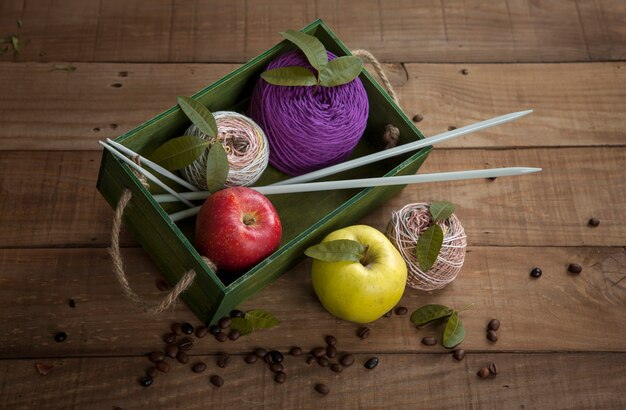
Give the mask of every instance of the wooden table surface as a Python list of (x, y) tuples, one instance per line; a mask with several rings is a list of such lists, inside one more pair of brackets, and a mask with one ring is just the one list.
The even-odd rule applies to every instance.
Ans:
[[(626, 409), (626, 64), (626, 2), (620, 0), (374, 1), (173, 1), (17, 0), (0, 2), (0, 39), (16, 34), (21, 49), (17, 55), (9, 44), (0, 45), (0, 100), (0, 408), (333, 408), (473, 408)], [(361, 221), (383, 230), (392, 211), (414, 201), (452, 200), (468, 235), (468, 254), (460, 277), (445, 289), (429, 293), (408, 289), (400, 303), (412, 310), (428, 303), (475, 307), (461, 314), (467, 328), (465, 360), (457, 363), (443, 346), (422, 346), (421, 337), (436, 334), (436, 329), (415, 330), (406, 316), (383, 318), (371, 324), (371, 336), (363, 341), (355, 335), (358, 325), (336, 319), (321, 308), (312, 291), (306, 260), (243, 304), (240, 309), (266, 308), (282, 321), (277, 328), (253, 333), (234, 342), (220, 343), (209, 337), (197, 340), (189, 364), (206, 360), (209, 369), (200, 375), (176, 362), (147, 389), (137, 383), (149, 365), (146, 353), (163, 348), (161, 338), (173, 322), (200, 323), (183, 303), (158, 316), (147, 316), (122, 297), (107, 255), (112, 212), (95, 188), (101, 153), (97, 140), (118, 136), (173, 105), (176, 95), (191, 95), (279, 41), (278, 31), (300, 28), (320, 16), (350, 48), (366, 48), (385, 63), (407, 116), (423, 115), (417, 125), (426, 136), (502, 114), (532, 107), (532, 116), (436, 147), (420, 171), (426, 172), (507, 166), (542, 166), (543, 173), (517, 177), (412, 186)], [(322, 344), (329, 333), (337, 337), (339, 350), (356, 354), (357, 363), (338, 374), (294, 357), (286, 357), (287, 382), (279, 386), (266, 366), (245, 364), (243, 356), (258, 346), (286, 351), (294, 345), (307, 350)], [(131, 236), (124, 234), (122, 241), (131, 284), (150, 301), (163, 295), (155, 286), (161, 275)], [(497, 344), (486, 341), (484, 328), (492, 317), (502, 322)], [(500, 374), (483, 381), (475, 373), (493, 361)], [(231, 364), (223, 370), (214, 364), (221, 351), (232, 354)], [(372, 355), (381, 358), (378, 368), (368, 371), (361, 364)], [(226, 382), (220, 390), (208, 383), (210, 374), (220, 374)], [(323, 382), (332, 390), (323, 398), (312, 387)], [(582, 264), (582, 274), (568, 274), (568, 263)], [(544, 270), (539, 280), (528, 276), (534, 266)], [(39, 374), (37, 364), (53, 366), (49, 374)], [(64, 343), (53, 340), (57, 331), (68, 333)], [(587, 226), (593, 216), (601, 221), (598, 227)]]

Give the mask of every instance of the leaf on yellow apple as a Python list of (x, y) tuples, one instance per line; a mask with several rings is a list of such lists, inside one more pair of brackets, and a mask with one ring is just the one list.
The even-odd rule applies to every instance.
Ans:
[(351, 261), (357, 262), (364, 256), (365, 248), (360, 242), (347, 239), (340, 239), (337, 240), (325, 242), (310, 247), (305, 250), (306, 255), (312, 258), (328, 262)]

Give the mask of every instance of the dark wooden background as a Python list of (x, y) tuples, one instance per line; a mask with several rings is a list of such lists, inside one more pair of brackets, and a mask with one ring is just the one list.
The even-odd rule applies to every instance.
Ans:
[[(8, 44), (0, 44), (0, 94), (0, 408), (259, 408), (615, 408), (626, 408), (626, 131), (626, 2), (619, 0), (310, 1), (77, 1), (0, 1), (0, 38), (17, 34), (21, 47), (17, 55)], [(452, 200), (470, 238), (466, 262), (460, 277), (446, 289), (428, 294), (408, 289), (401, 303), (411, 309), (433, 302), (456, 306), (474, 303), (474, 308), (461, 314), (467, 328), (465, 361), (456, 362), (444, 348), (420, 345), (421, 336), (436, 334), (434, 329), (415, 330), (405, 315), (373, 322), (371, 338), (362, 341), (355, 336), (356, 325), (333, 318), (318, 303), (311, 289), (306, 260), (240, 307), (268, 309), (281, 319), (281, 325), (223, 345), (207, 337), (196, 342), (191, 361), (205, 360), (210, 368), (199, 376), (180, 363), (156, 378), (153, 387), (143, 389), (137, 381), (149, 364), (145, 354), (162, 346), (161, 337), (174, 321), (198, 322), (182, 302), (174, 311), (153, 318), (140, 313), (121, 295), (107, 257), (112, 211), (95, 189), (101, 150), (96, 140), (117, 136), (173, 105), (175, 96), (194, 93), (280, 40), (279, 31), (300, 28), (320, 16), (350, 48), (366, 48), (384, 62), (407, 115), (421, 114), (425, 118), (416, 125), (427, 136), (504, 113), (533, 108), (532, 116), (438, 146), (421, 169), (425, 172), (507, 166), (538, 166), (545, 171), (528, 176), (413, 186), (361, 221), (383, 230), (392, 211), (412, 201)], [(304, 363), (304, 358), (286, 358), (287, 383), (278, 386), (266, 366), (244, 364), (242, 355), (259, 346), (285, 351), (296, 344), (307, 350), (321, 344), (328, 333), (338, 337), (340, 351), (356, 352), (357, 364), (340, 374)], [(129, 234), (122, 237), (130, 281), (139, 293), (154, 301), (163, 294), (154, 285), (161, 276)], [(493, 316), (503, 322), (496, 345), (485, 340), (485, 326)], [(485, 381), (476, 377), (477, 369), (496, 362), (501, 374)], [(218, 369), (214, 359), (223, 350), (235, 355), (228, 369)], [(226, 380), (221, 390), (212, 387), (207, 378), (217, 372)], [(319, 381), (330, 385), (331, 393), (323, 398), (312, 389)], [(360, 365), (374, 354), (381, 364), (371, 372)], [(567, 274), (567, 264), (574, 262), (584, 266), (581, 275)], [(527, 275), (534, 266), (542, 267), (544, 275), (536, 281)], [(67, 341), (57, 344), (52, 338), (59, 329), (68, 333)], [(36, 363), (54, 366), (48, 375), (38, 374)], [(602, 221), (596, 229), (586, 226), (592, 216)]]

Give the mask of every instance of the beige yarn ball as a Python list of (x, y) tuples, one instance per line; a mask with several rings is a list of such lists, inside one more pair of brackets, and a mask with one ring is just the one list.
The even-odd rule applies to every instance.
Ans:
[(465, 232), (458, 218), (453, 214), (446, 219), (438, 222), (444, 234), (443, 244), (436, 260), (431, 269), (425, 272), (420, 269), (415, 252), (416, 244), (421, 234), (430, 226), (432, 221), (428, 203), (413, 203), (405, 206), (398, 211), (393, 213), (386, 230), (387, 236), (400, 252), (407, 264), (408, 270), (407, 285), (417, 290), (429, 291), (443, 288), (455, 279), (463, 266), (467, 243)]

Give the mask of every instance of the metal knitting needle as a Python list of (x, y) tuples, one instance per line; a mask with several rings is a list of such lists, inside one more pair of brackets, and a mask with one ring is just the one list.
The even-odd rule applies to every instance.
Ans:
[(285, 185), (306, 182), (371, 163), (433, 145), (458, 137), (508, 122), (529, 114), (534, 110), (527, 110), (507, 114), (502, 116), (496, 117), (466, 126), (442, 133), (432, 137), (427, 138), (361, 157), (319, 170), (278, 182), (271, 185)]
[(148, 178), (152, 182), (156, 184), (168, 192), (176, 198), (191, 208), (195, 205), (175, 191), (170, 187), (157, 178), (151, 173), (135, 163), (124, 155), (118, 151), (114, 148), (101, 141), (97, 142), (116, 157), (120, 159), (139, 172)]
[(106, 140), (107, 144), (111, 145), (119, 151), (128, 155), (132, 157), (137, 157), (141, 160), (139, 161), (162, 175), (192, 191), (200, 191), (197, 187), (193, 185), (181, 178), (159, 165), (140, 155), (136, 153), (130, 149), (108, 138)]

